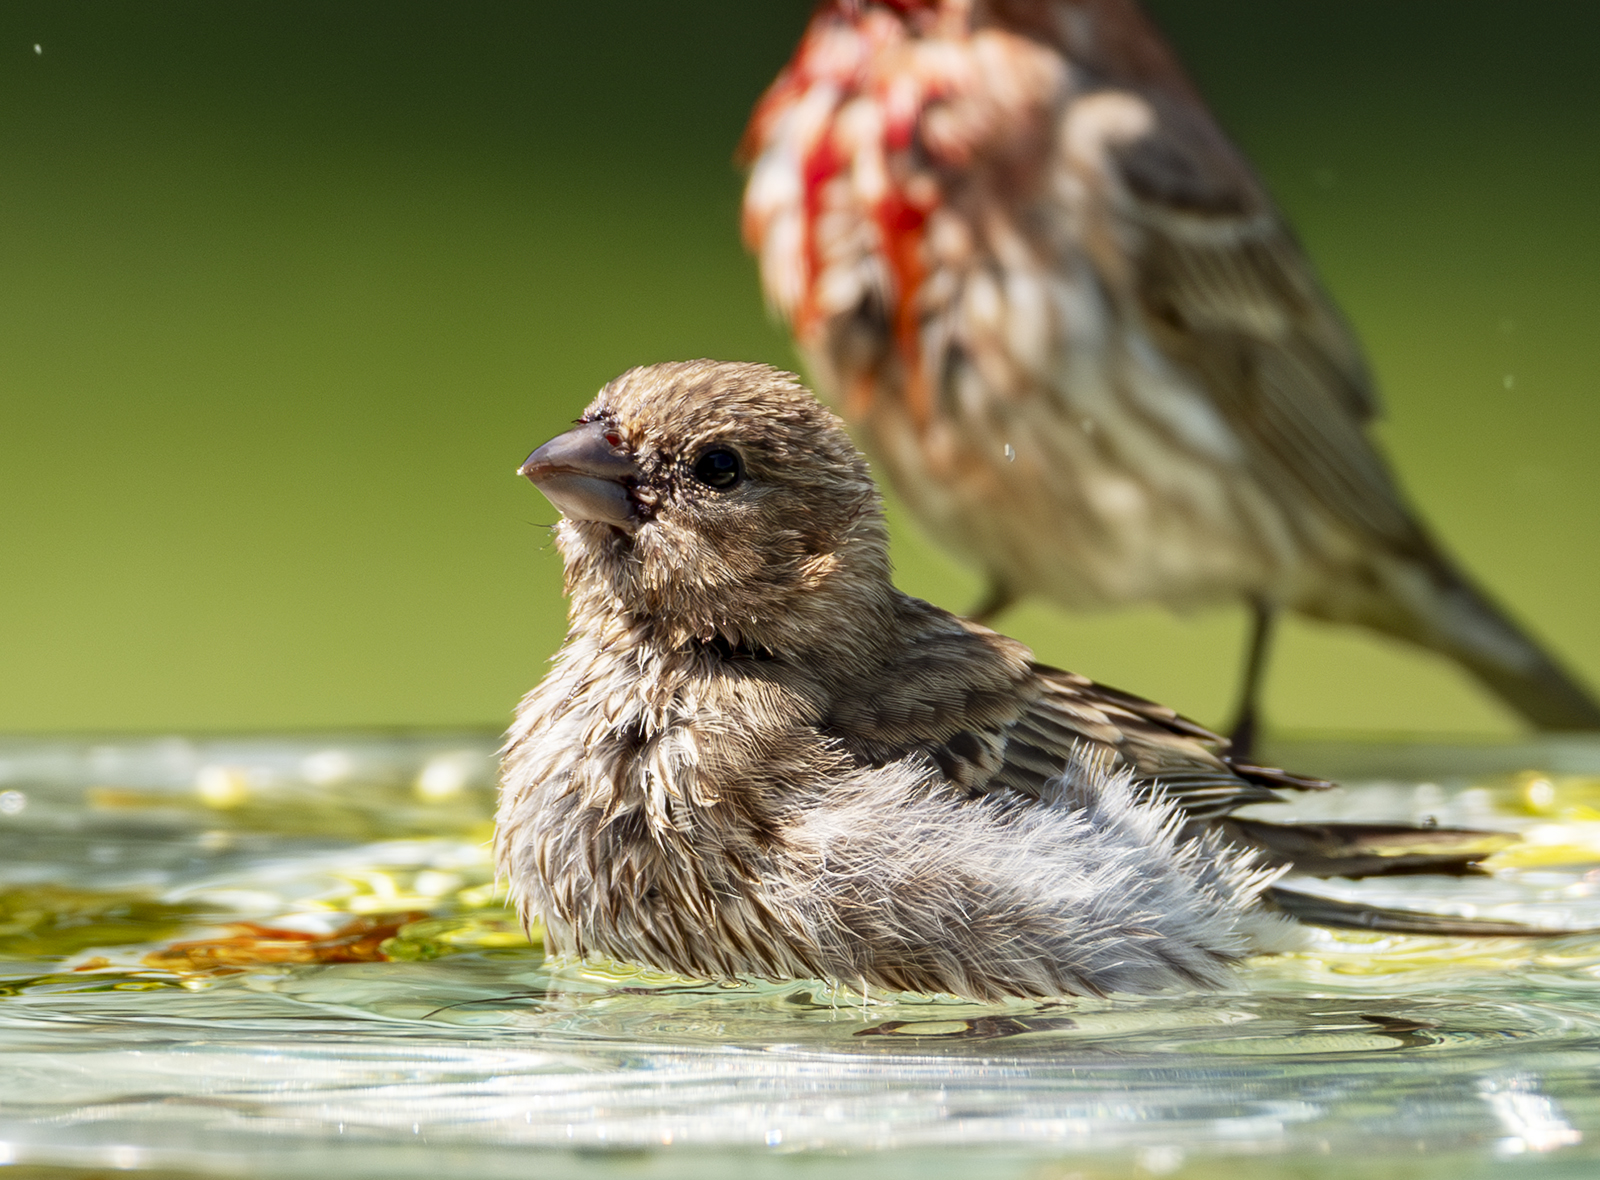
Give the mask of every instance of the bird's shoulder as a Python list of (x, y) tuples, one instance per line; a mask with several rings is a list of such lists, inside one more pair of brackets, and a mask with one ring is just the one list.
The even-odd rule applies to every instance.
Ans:
[(1005, 734), (1021, 715), (1028, 699), (1032, 655), (1025, 645), (908, 596), (900, 596), (893, 639), (875, 665), (857, 669), (834, 685), (822, 730), (857, 760), (868, 765), (882, 765), (921, 750), (934, 759), (952, 783), (975, 790), (1002, 765)]

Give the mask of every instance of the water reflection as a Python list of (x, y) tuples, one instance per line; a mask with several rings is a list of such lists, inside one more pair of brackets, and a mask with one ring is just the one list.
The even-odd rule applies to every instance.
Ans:
[[(1545, 1175), (1584, 1174), (1600, 1154), (1600, 938), (1463, 940), (1317, 930), (1299, 952), (1251, 961), (1230, 993), (976, 1006), (946, 998), (870, 995), (811, 982), (722, 986), (618, 967), (547, 960), (501, 904), (484, 848), (492, 802), (489, 739), (3, 744), (0, 785), (24, 801), (0, 814), (0, 1158), (35, 1165), (298, 1174), (335, 1167), (353, 1175), (748, 1175), (827, 1163), (830, 1175), (970, 1172), (1031, 1177), (1247, 1174), (1340, 1174), (1473, 1175), (1516, 1161)], [(1539, 748), (1440, 752), (1427, 776), (1384, 769), (1381, 749), (1323, 749), (1312, 756), (1366, 763), (1351, 791), (1298, 803), (1305, 814), (1491, 823), (1524, 834), (1479, 881), (1329, 882), (1328, 889), (1477, 913), (1600, 925), (1594, 838), (1600, 745), (1553, 768)]]

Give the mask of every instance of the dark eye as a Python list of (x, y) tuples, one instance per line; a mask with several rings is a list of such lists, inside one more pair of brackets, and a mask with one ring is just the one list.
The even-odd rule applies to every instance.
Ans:
[(691, 472), (697, 481), (714, 489), (725, 490), (735, 485), (741, 478), (743, 473), (742, 464), (737, 453), (727, 448), (717, 447), (706, 451), (695, 460)]

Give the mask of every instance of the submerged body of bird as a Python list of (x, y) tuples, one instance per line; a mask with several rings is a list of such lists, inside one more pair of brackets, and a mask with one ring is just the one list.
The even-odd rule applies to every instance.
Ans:
[(1329, 873), (1429, 868), (1456, 872), (1505, 843), (1493, 833), (1394, 828), (1285, 828), (1232, 816), (1240, 806), (1327, 784), (1231, 758), (1226, 740), (1158, 705), (1034, 662), (1024, 645), (898, 591), (891, 582), (882, 512), (864, 460), (836, 420), (792, 376), (761, 366), (699, 361), (633, 370), (606, 386), (574, 429), (536, 450), (522, 469), (563, 513), (555, 531), (571, 599), (571, 632), (549, 675), (523, 700), (504, 752), (495, 854), (521, 913), (542, 918), (552, 951), (617, 958), (696, 977), (823, 977), (867, 986), (987, 999), (1220, 985), (1238, 957), (1294, 939), (1285, 910), (1308, 906), (1317, 919), (1421, 930), (1474, 930), (1473, 922), (1366, 912), (1269, 890), (1295, 857)]

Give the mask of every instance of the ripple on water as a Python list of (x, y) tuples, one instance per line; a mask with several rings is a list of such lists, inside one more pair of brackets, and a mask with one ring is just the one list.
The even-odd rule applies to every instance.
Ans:
[[(0, 782), (18, 797), (0, 817), (0, 1149), (11, 1160), (103, 1167), (276, 1168), (287, 1175), (335, 1167), (352, 1176), (525, 1175), (529, 1148), (545, 1148), (539, 1174), (754, 1175), (796, 1149), (893, 1151), (872, 1164), (872, 1178), (970, 1171), (981, 1148), (985, 1174), (1078, 1177), (1273, 1171), (1291, 1161), (1294, 1175), (1352, 1174), (1483, 1175), (1513, 1159), (1544, 1174), (1588, 1174), (1600, 1136), (1600, 938), (1466, 940), (1318, 931), (1297, 952), (1250, 961), (1229, 993), (974, 1006), (942, 998), (867, 996), (814, 983), (711, 985), (607, 965), (547, 962), (500, 906), (482, 846), (492, 797), (488, 740), (0, 745)], [(1564, 776), (1516, 774), (1517, 756), (1421, 780), (1375, 775), (1345, 800), (1379, 816), (1486, 822), (1532, 833), (1488, 879), (1325, 885), (1390, 904), (1475, 906), (1478, 912), (1583, 915), (1595, 902), (1594, 864), (1581, 862), (1596, 794), (1564, 745)]]

